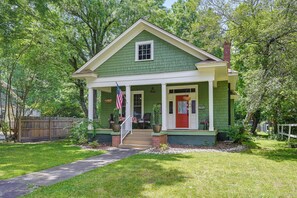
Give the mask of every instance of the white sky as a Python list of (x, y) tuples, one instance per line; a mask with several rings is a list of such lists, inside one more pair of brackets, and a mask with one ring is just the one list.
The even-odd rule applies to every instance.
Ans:
[(171, 8), (172, 4), (176, 2), (178, 0), (165, 0), (164, 5), (165, 7), (170, 8)]

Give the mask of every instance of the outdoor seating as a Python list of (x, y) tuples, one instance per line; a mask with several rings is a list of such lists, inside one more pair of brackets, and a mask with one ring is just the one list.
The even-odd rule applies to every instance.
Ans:
[(151, 113), (145, 113), (143, 117), (143, 118), (138, 120), (138, 124), (139, 128), (142, 128), (143, 129), (147, 127), (148, 129), (150, 125), (151, 115)]
[(209, 126), (209, 120), (207, 117), (206, 119), (200, 122), (200, 124), (204, 125), (203, 128), (203, 130), (208, 130)]

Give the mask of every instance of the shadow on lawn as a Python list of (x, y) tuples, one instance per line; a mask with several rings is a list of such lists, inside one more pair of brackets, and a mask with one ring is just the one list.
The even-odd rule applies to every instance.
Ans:
[[(98, 183), (90, 189), (91, 195), (103, 197), (147, 197), (146, 193), (150, 193), (150, 189), (157, 189), (163, 186), (173, 186), (184, 182), (188, 178), (182, 168), (178, 169), (170, 165), (170, 162), (184, 160), (192, 157), (185, 155), (159, 155), (143, 154), (139, 154), (110, 165), (102, 169), (99, 174), (91, 174), (97, 176), (102, 177)], [(84, 188), (85, 186), (80, 186), (80, 188)], [(83, 182), (85, 185), (87, 184)]]
[(242, 154), (246, 154), (260, 156), (265, 158), (271, 160), (279, 162), (284, 161), (296, 161), (297, 163), (297, 149), (289, 148), (284, 144), (280, 145), (276, 145), (275, 147), (265, 148), (267, 147), (261, 147), (260, 144), (254, 143), (254, 147), (252, 147), (256, 149), (251, 149), (247, 151), (242, 153)]

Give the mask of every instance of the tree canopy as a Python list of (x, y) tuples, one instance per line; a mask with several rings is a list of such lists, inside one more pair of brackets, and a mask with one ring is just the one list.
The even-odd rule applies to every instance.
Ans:
[[(87, 115), (85, 81), (72, 79), (71, 74), (101, 50), (125, 30), (140, 18), (144, 18), (183, 39), (221, 58), (224, 41), (232, 41), (232, 68), (239, 71), (239, 81), (237, 90), (241, 97), (236, 106), (238, 119), (253, 120), (255, 124), (261, 120), (269, 120), (275, 123), (282, 122), (296, 122), (297, 114), (297, 71), (296, 67), (297, 33), (297, 2), (293, 0), (177, 0), (170, 9), (163, 6), (165, 0), (150, 0), (146, 1), (132, 0), (63, 0), (59, 1), (53, 0), (38, 1), (34, 0), (5, 0), (0, 3), (0, 62), (1, 74), (0, 79), (8, 83), (7, 87), (1, 86), (0, 92), (5, 94), (5, 108), (17, 104), (18, 110), (15, 116), (22, 116), (26, 108), (41, 110), (42, 115), (51, 116), (72, 116), (81, 117)], [(12, 98), (11, 89), (18, 95), (17, 99)]]

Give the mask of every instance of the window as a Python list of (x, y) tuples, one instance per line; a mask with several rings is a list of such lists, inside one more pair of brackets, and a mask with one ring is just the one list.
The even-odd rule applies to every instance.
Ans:
[(189, 89), (191, 88), (189, 88), (187, 89), (171, 89), (170, 88), (169, 93), (193, 93), (197, 90), (194, 88)]
[(144, 100), (143, 95), (144, 97), (144, 92), (142, 91), (132, 91), (132, 112), (133, 116), (137, 118), (138, 119), (139, 119), (143, 117), (144, 109)]
[(169, 101), (169, 114), (173, 114), (173, 101)]
[(136, 42), (135, 48), (135, 61), (142, 61), (153, 60), (154, 56), (154, 50), (153, 41), (145, 41), (143, 42)]
[(196, 112), (196, 100), (192, 100), (191, 103), (192, 110), (192, 114), (195, 114)]

